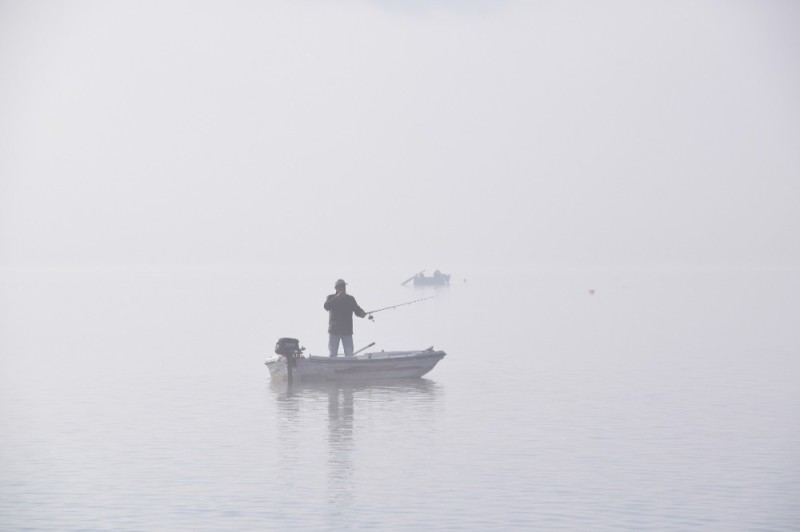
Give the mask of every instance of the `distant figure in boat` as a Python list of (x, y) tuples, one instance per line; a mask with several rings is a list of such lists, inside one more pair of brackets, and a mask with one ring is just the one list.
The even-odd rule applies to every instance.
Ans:
[(450, 282), (450, 274), (445, 274), (438, 270), (436, 270), (431, 277), (424, 276), (424, 272), (418, 273), (412, 278), (415, 286), (447, 286)]
[(335, 294), (328, 295), (323, 308), (329, 312), (329, 357), (337, 357), (340, 340), (346, 357), (353, 356), (354, 349), (353, 344), (353, 314), (363, 319), (367, 314), (357, 303), (354, 297), (346, 293), (346, 282), (342, 279), (338, 279), (335, 283)]

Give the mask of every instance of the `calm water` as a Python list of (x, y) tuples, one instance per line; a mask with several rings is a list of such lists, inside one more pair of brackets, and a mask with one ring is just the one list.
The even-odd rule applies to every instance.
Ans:
[[(475, 274), (445, 290), (417, 290), (397, 285), (407, 275), (273, 272), (4, 272), (0, 282), (0, 530), (33, 530), (504, 529), (648, 529), (797, 530), (800, 522), (800, 278), (797, 273), (578, 273), (509, 275)], [(431, 294), (436, 299), (377, 314), (375, 323), (356, 321), (356, 348), (375, 340), (377, 349), (442, 348), (449, 356), (425, 379), (368, 385), (308, 386), (291, 389), (271, 383), (263, 363), (279, 336), (296, 336), (312, 353), (324, 354), (326, 315), (321, 306), (335, 277), (346, 276), (352, 293), (367, 311)]]

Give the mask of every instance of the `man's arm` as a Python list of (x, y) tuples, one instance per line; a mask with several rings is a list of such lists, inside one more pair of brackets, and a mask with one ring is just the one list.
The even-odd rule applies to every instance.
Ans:
[(332, 310), (334, 301), (335, 294), (331, 294), (333, 295), (328, 295), (326, 300), (324, 304), (324, 309), (330, 311), (328, 310)]
[(353, 304), (354, 308), (353, 311), (355, 315), (361, 318), (363, 318), (366, 316), (366, 312), (358, 305), (354, 297), (353, 299)]

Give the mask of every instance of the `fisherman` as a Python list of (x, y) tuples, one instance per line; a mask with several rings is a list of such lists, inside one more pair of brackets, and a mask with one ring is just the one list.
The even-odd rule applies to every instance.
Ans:
[(329, 357), (337, 357), (340, 340), (347, 358), (353, 355), (353, 314), (363, 319), (367, 314), (357, 303), (354, 297), (346, 293), (346, 282), (339, 278), (335, 283), (336, 294), (328, 295), (323, 307), (329, 311)]

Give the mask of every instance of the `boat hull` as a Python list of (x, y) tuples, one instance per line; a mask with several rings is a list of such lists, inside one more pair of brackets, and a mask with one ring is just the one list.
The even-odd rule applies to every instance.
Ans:
[[(352, 357), (327, 357), (313, 356), (298, 358), (293, 373), (293, 379), (308, 381), (328, 381), (419, 378), (431, 371), (447, 353), (430, 349), (422, 351), (403, 351), (368, 353)], [(272, 380), (287, 380), (287, 367), (285, 357), (273, 357), (265, 362), (270, 372)]]
[(413, 282), (415, 286), (445, 286), (449, 285), (450, 278), (450, 274), (444, 274), (437, 277), (429, 277), (419, 276), (414, 278)]

